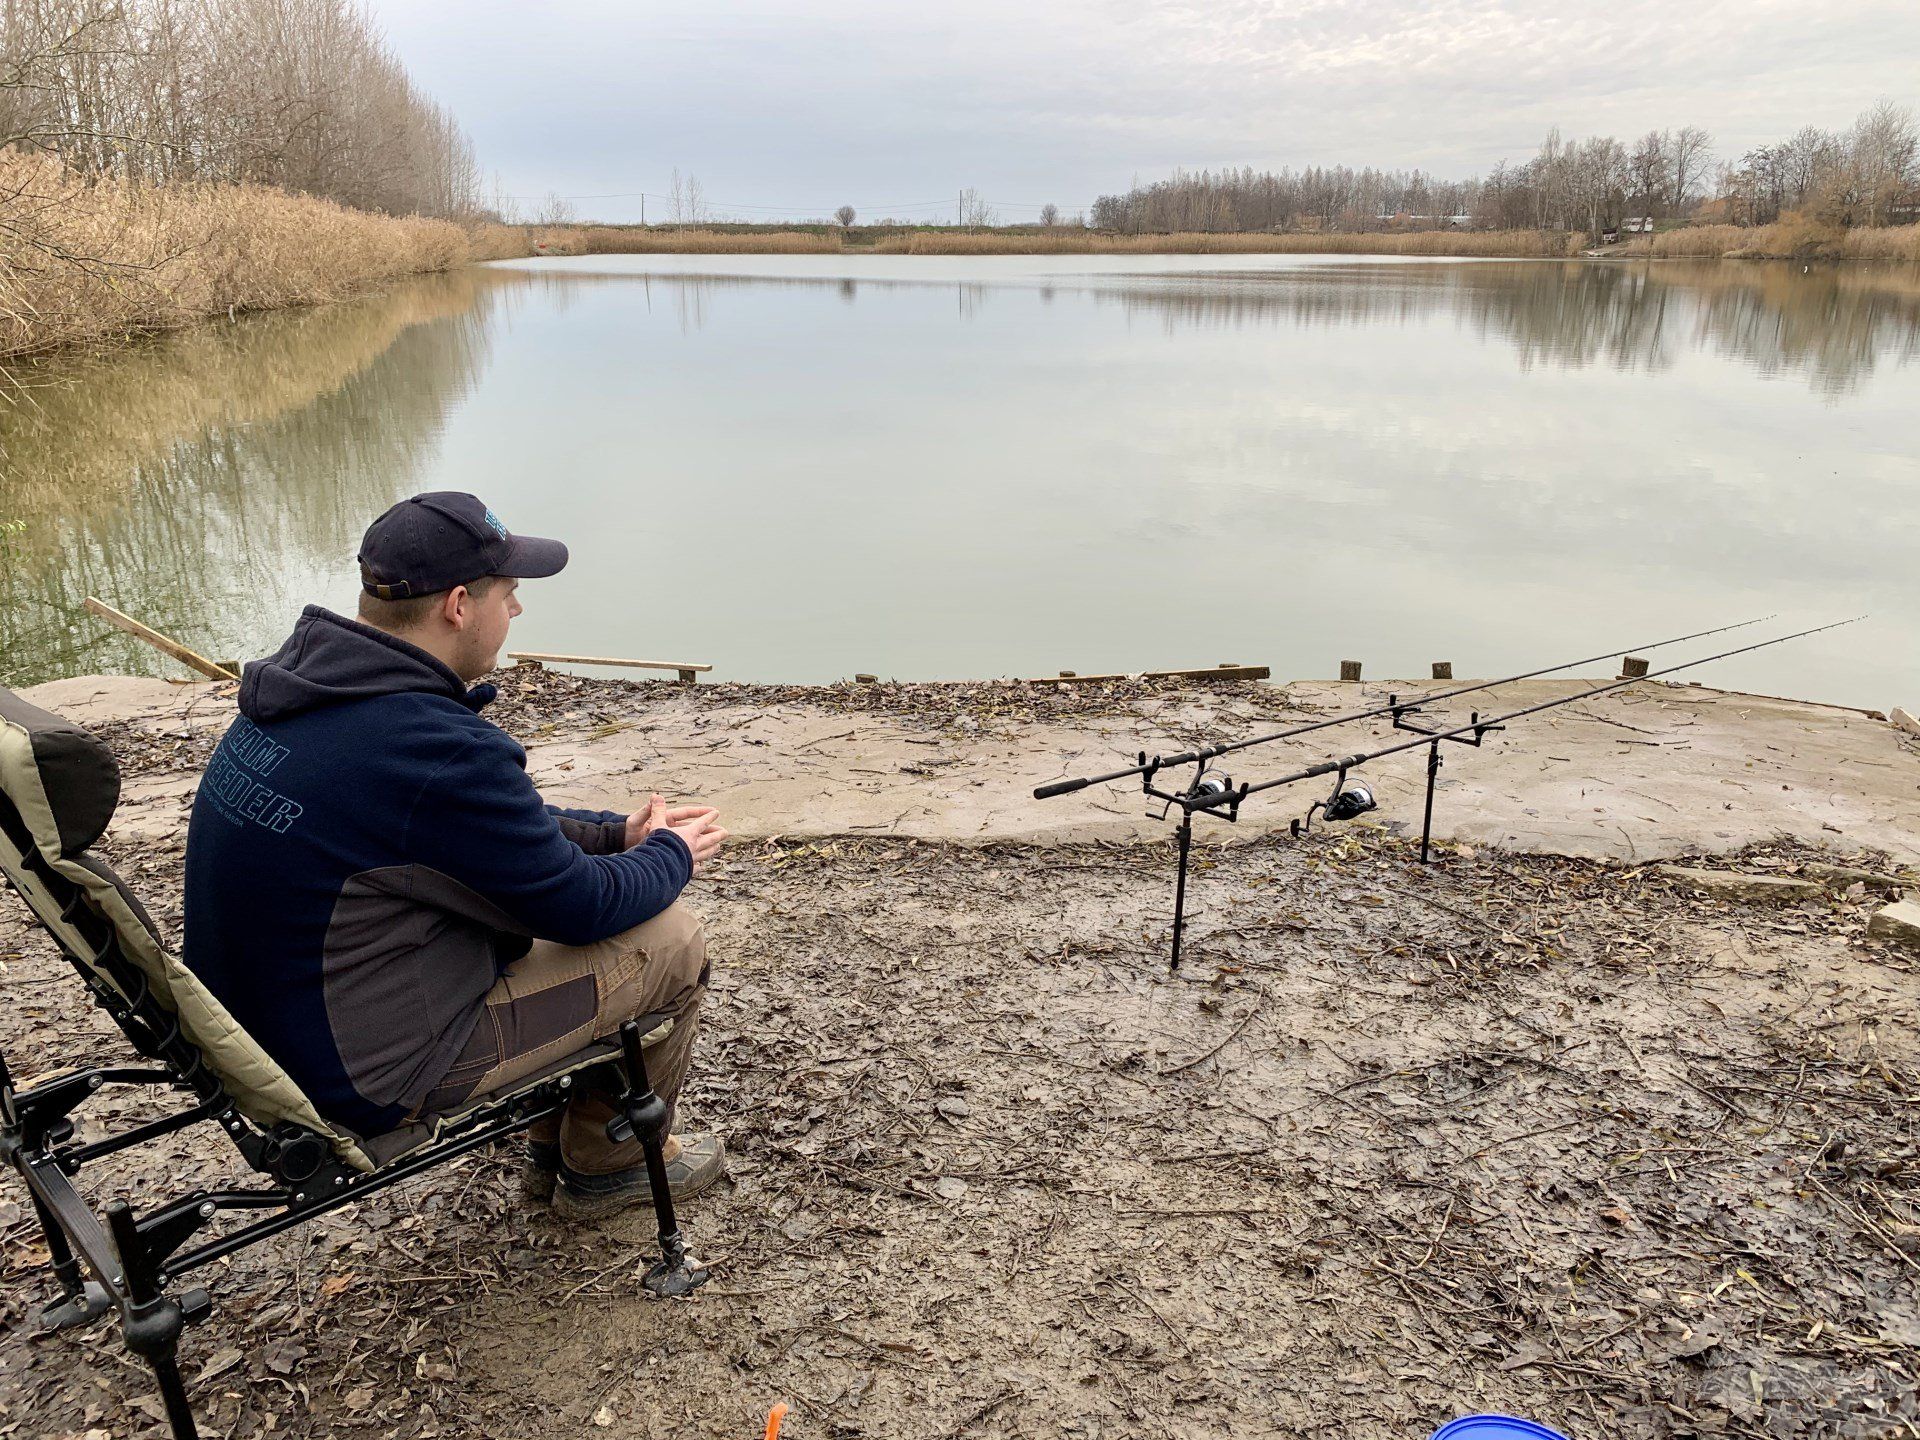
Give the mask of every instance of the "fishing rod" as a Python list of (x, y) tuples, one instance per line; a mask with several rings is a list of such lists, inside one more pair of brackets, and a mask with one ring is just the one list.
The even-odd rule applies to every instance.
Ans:
[(1399, 704), (1397, 695), (1389, 695), (1389, 704), (1291, 727), (1273, 733), (1149, 760), (1143, 752), (1136, 765), (1098, 775), (1064, 780), (1040, 786), (1033, 792), (1035, 799), (1044, 799), (1139, 775), (1154, 769), (1194, 763), (1202, 764), (1229, 753), (1337, 726), (1393, 714), (1411, 713), (1424, 706), (1463, 695), (1494, 688), (1641, 651), (1652, 650), (1761, 623), (1775, 616), (1769, 615), (1655, 642), (1643, 643), (1494, 680), (1487, 680), (1421, 696), (1416, 703)]
[[(1417, 732), (1416, 738), (1326, 761), (1260, 782), (1235, 785), (1229, 777), (1211, 777), (1202, 751), (1191, 760), (1143, 756), (1141, 765), (1113, 777), (1141, 774), (1143, 793), (1164, 803), (1162, 819), (1177, 805), (1183, 811), (1178, 831), (1178, 858), (1170, 969), (1178, 970), (1186, 916), (1185, 905), (1193, 817), (1198, 812), (1236, 823), (1243, 803), (1256, 794), (1331, 774), (1337, 778), (1328, 797), (1311, 805), (1303, 819), (1294, 819), (1289, 828), (1294, 836), (1310, 830), (1316, 812), (1329, 821), (1347, 820), (1378, 807), (1370, 787), (1346, 782), (1349, 772), (1365, 764), (1422, 747), (1429, 748), (1421, 860), (1428, 860), (1434, 792), (1442, 741), (1479, 747), (1487, 736), (1520, 719), (1682, 671), (1859, 622), (1862, 616), (1810, 628), (1584, 689), (1562, 697), (1483, 719), (1477, 711), (1466, 724), (1430, 730), (1405, 719), (1439, 696), (1407, 704), (1391, 703), (1371, 714), (1391, 714), (1394, 728)], [(1154, 786), (1158, 770), (1181, 763), (1195, 763), (1195, 777), (1183, 790), (1171, 791)], [(1044, 786), (1035, 795), (1064, 792)], [(1485, 686), (1472, 686), (1450, 693), (1465, 693)]]

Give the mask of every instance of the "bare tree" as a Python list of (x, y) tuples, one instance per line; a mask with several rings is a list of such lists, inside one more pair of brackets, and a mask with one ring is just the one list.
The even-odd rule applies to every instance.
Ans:
[(1060, 224), (1060, 213), (1058, 207), (1051, 203), (1047, 203), (1040, 209), (1040, 222), (1043, 227), (1052, 228)]
[(534, 213), (532, 223), (544, 226), (558, 226), (572, 223), (577, 217), (576, 207), (567, 199), (550, 190), (539, 203)]
[(974, 188), (962, 189), (959, 199), (958, 224), (964, 227), (992, 227), (996, 222), (995, 213)]
[(1868, 226), (1883, 222), (1889, 207), (1915, 182), (1916, 159), (1920, 157), (1920, 138), (1912, 111), (1883, 98), (1858, 118), (1848, 137), (1849, 158)]
[(851, 205), (843, 205), (835, 211), (834, 220), (845, 230), (851, 228), (856, 218), (856, 209)]
[(669, 201), (671, 221), (679, 226), (698, 226), (707, 222), (708, 214), (702, 185), (696, 176), (689, 174), (683, 177), (676, 167), (671, 176)]
[(1666, 186), (1669, 137), (1662, 131), (1654, 130), (1646, 133), (1634, 146), (1627, 158), (1627, 180), (1629, 203), (1638, 207), (1637, 214), (1649, 217), (1657, 217)]
[(1704, 178), (1711, 155), (1712, 137), (1701, 127), (1689, 125), (1671, 133), (1668, 144), (1668, 173), (1671, 185), (1670, 196), (1675, 215), (1684, 214), (1690, 199)]
[(1824, 178), (1843, 162), (1845, 148), (1837, 136), (1813, 126), (1805, 126), (1775, 149), (1781, 174), (1783, 204), (1796, 207), (1807, 204), (1817, 193)]
[(0, 0), (0, 148), (10, 144), (53, 154), (80, 176), (154, 181), (209, 180), (256, 181), (394, 214), (473, 215), (480, 207), (481, 179), (467, 138), (449, 113), (422, 95), (380, 36), (361, 0)]
[(1618, 141), (1610, 137), (1592, 137), (1568, 149), (1570, 181), (1574, 197), (1584, 215), (1590, 239), (1597, 243), (1607, 223), (1616, 214), (1628, 172), (1627, 155)]

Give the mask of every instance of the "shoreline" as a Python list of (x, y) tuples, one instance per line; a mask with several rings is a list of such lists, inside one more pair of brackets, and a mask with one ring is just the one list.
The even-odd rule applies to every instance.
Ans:
[[(612, 805), (638, 788), (718, 803), (742, 839), (898, 838), (963, 844), (1162, 844), (1170, 828), (1144, 814), (1136, 786), (1105, 787), (1045, 802), (1032, 799), (1033, 786), (1130, 762), (1134, 752), (1183, 748), (1197, 737), (1236, 739), (1378, 703), (1389, 690), (1411, 696), (1440, 681), (1119, 683), (1063, 689), (1012, 682), (787, 686), (609, 680), (512, 667), (492, 676), (502, 693), (488, 715), (528, 748), (528, 771), (557, 804)], [(1433, 835), (1448, 845), (1629, 864), (1720, 853), (1783, 839), (1823, 850), (1877, 849), (1899, 865), (1920, 868), (1920, 738), (1867, 711), (1652, 681), (1530, 723), (1482, 750), (1449, 758), (1437, 791)], [(140, 835), (162, 833), (179, 818), (211, 749), (233, 716), (233, 685), (85, 675), (22, 689), (23, 698), (107, 733), (128, 771), (119, 827)], [(1418, 837), (1425, 773), (1416, 756), (1368, 768), (1381, 808), (1364, 823), (1400, 837)], [(1240, 765), (1248, 779), (1383, 741), (1392, 733), (1372, 722), (1247, 753)], [(1305, 786), (1244, 812), (1238, 825), (1203, 825), (1198, 838), (1208, 849), (1279, 837), (1315, 795)], [(1530, 705), (1590, 682), (1529, 680), (1487, 694)]]
[(1843, 263), (1920, 263), (1920, 225), (1853, 229), (1782, 223), (1763, 227), (1688, 226), (1595, 248), (1582, 232), (1544, 230), (1353, 232), (1180, 232), (1141, 235), (1013, 229), (975, 233), (944, 229), (840, 231), (825, 227), (713, 227), (694, 230), (585, 224), (528, 228), (532, 255), (554, 257), (602, 254), (770, 254), (963, 256), (1117, 254), (1207, 254), (1404, 256), (1443, 259), (1709, 259)]
[(1335, 255), (1488, 260), (1759, 260), (1854, 266), (1920, 264), (1920, 225), (1846, 231), (1803, 225), (1686, 227), (1596, 250), (1577, 231), (1502, 231), (1106, 234), (1011, 229), (981, 233), (940, 230), (839, 230), (826, 226), (672, 229), (609, 225), (510, 225), (380, 215), (259, 186), (184, 185), (165, 195), (128, 187), (98, 186), (48, 170), (32, 183), (57, 200), (41, 224), (52, 242), (95, 258), (84, 264), (23, 266), (0, 289), (0, 382), (11, 380), (8, 364), (59, 364), (72, 357), (119, 353), (146, 338), (269, 310), (317, 307), (375, 292), (397, 280), (502, 260), (610, 254), (687, 254), (954, 257), (1081, 255)]

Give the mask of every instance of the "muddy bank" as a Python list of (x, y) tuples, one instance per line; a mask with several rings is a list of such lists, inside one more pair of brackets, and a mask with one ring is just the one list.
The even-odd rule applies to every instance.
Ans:
[[(1136, 788), (1106, 787), (1040, 803), (1031, 797), (1036, 784), (1131, 763), (1138, 750), (1163, 751), (1247, 736), (1442, 687), (1434, 682), (1051, 687), (1004, 683), (793, 687), (610, 682), (518, 668), (498, 675), (503, 695), (491, 714), (526, 743), (534, 778), (557, 803), (611, 805), (654, 789), (717, 803), (742, 837), (892, 836), (977, 843), (1139, 842), (1164, 834)], [(1859, 711), (1654, 682), (1522, 722), (1478, 749), (1447, 747), (1436, 800), (1435, 834), (1472, 845), (1623, 861), (1729, 851), (1781, 836), (1822, 847), (1883, 849), (1907, 863), (1920, 862), (1920, 739)], [(120, 823), (127, 833), (163, 834), (176, 823), (203, 758), (232, 717), (231, 687), (88, 676), (28, 689), (26, 696), (91, 724), (107, 724), (132, 765)], [(1381, 722), (1316, 734), (1236, 756), (1228, 768), (1249, 780), (1403, 737)], [(1392, 833), (1417, 833), (1424, 794), (1424, 756), (1415, 752), (1366, 769)], [(1316, 783), (1249, 807), (1238, 824), (1202, 823), (1203, 843), (1251, 840), (1283, 830), (1320, 793)], [(1533, 681), (1462, 699), (1488, 714), (1580, 690), (1584, 681)], [(1457, 701), (1434, 716), (1468, 715)]]
[[(737, 1157), (735, 1181), (684, 1217), (717, 1279), (689, 1305), (644, 1302), (632, 1281), (651, 1241), (644, 1218), (573, 1230), (517, 1199), (510, 1154), (480, 1155), (239, 1257), (214, 1276), (215, 1317), (188, 1337), (182, 1362), (213, 1432), (231, 1436), (751, 1436), (774, 1399), (793, 1403), (790, 1437), (1301, 1436), (1401, 1440), (1476, 1408), (1530, 1414), (1579, 1436), (1866, 1437), (1920, 1426), (1913, 1379), (1920, 1350), (1920, 981), (1913, 956), (1865, 935), (1876, 894), (1840, 891), (1785, 905), (1700, 900), (1640, 866), (1471, 846), (1424, 868), (1384, 829), (1235, 844), (1205, 857), (1190, 974), (1163, 970), (1170, 854), (1163, 838), (985, 837), (793, 836), (744, 842), (690, 898), (712, 921), (717, 975), (689, 1100), (691, 1122), (723, 1128)], [(778, 694), (581, 685), (551, 678), (513, 687), (500, 715), (556, 769), (673, 714), (671, 764), (760, 749), (758, 723), (820, 725), (793, 746), (823, 793), (851, 783), (817, 757), (873, 753), (876, 734), (932, 760), (1032, 735), (1175, 723), (1182, 706), (1261, 720), (1283, 693), (961, 696), (953, 686), (812, 697), (813, 710), (768, 712)], [(154, 1435), (155, 1402), (108, 1332), (32, 1339), (24, 1322), (43, 1285), (21, 1195), (0, 1191), (0, 1425), (24, 1434)], [(111, 722), (140, 798), (104, 848), (177, 933), (183, 814), (179, 802), (223, 717), (216, 694), (163, 687)], [(92, 1053), (111, 1033), (13, 902), (0, 899), (0, 1041), (25, 1075)], [(174, 1136), (140, 1167), (118, 1157), (91, 1180), (96, 1196), (243, 1179), (217, 1143)], [(1920, 760), (1857, 716), (1839, 753), (1885, 762), (1912, 785)], [(1816, 852), (1781, 841), (1740, 853), (1745, 869), (1800, 873)], [(1820, 830), (1821, 854), (1886, 869), (1898, 855)], [(1898, 814), (1887, 779), (1846, 803)], [(954, 767), (870, 778), (911, 789)], [(1727, 725), (1716, 696), (1692, 727)]]

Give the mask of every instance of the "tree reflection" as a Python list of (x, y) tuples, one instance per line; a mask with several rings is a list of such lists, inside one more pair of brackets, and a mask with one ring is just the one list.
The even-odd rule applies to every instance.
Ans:
[(0, 548), (0, 679), (15, 685), (77, 672), (178, 673), (170, 661), (80, 611), (80, 600), (93, 593), (197, 647), (230, 659), (298, 608), (302, 579), (336, 571), (353, 554), (368, 519), (402, 496), (436, 445), (445, 419), (487, 359), (489, 313), (521, 277), (478, 269), (412, 282), (373, 300), (195, 330), (61, 376), (27, 374), (0, 414)]
[(1305, 326), (1400, 325), (1450, 316), (1477, 335), (1507, 342), (1524, 370), (1540, 365), (1661, 370), (1702, 344), (1765, 373), (1804, 374), (1821, 393), (1843, 394), (1883, 363), (1905, 364), (1920, 354), (1920, 272), (1910, 267), (1824, 267), (1744, 262), (1662, 262), (1631, 264), (1521, 262), (1460, 265), (1333, 265), (1172, 277), (1092, 291), (1100, 300), (1175, 326), (1244, 326), (1266, 323)]

